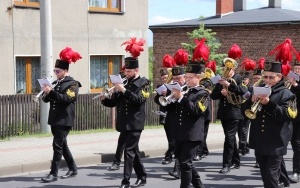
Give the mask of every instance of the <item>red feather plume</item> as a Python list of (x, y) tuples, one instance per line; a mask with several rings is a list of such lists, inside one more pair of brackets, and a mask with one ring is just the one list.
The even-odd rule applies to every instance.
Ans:
[(68, 61), (66, 62), (72, 63), (72, 62), (74, 63), (78, 60), (82, 58), (80, 54), (79, 53), (72, 50), (72, 49), (73, 48), (67, 47), (61, 51), (59, 55), (60, 59), (64, 61)]
[(241, 57), (242, 55), (242, 51), (240, 47), (236, 44), (233, 44), (231, 48), (229, 49), (228, 53), (228, 57), (236, 60), (236, 59)]
[(206, 69), (207, 68), (210, 68), (215, 74), (216, 72), (216, 61), (212, 60), (214, 61), (211, 61), (205, 64)]
[(242, 63), (242, 67), (243, 66), (245, 71), (250, 71), (255, 69), (256, 63), (254, 60), (247, 58), (246, 57)]
[(285, 64), (292, 62), (292, 58), (293, 52), (296, 56), (296, 59), (299, 60), (300, 60), (300, 57), (298, 53), (293, 46), (292, 43), (291, 39), (287, 38), (284, 42), (278, 45), (277, 46), (277, 47), (270, 52), (269, 55), (272, 55), (277, 52), (275, 61), (280, 61), (283, 65), (287, 65)]
[(183, 49), (179, 49), (175, 54), (174, 57), (174, 61), (175, 61), (177, 65), (183, 65), (185, 66), (188, 62), (188, 55), (187, 51)]
[(130, 40), (126, 41), (125, 42), (121, 44), (121, 46), (123, 45), (127, 45), (125, 49), (125, 51), (130, 53), (134, 58), (138, 57), (144, 49), (143, 46), (146, 42), (145, 40), (141, 38), (138, 42), (136, 38), (137, 37), (132, 37)]
[(265, 57), (264, 59), (263, 57), (261, 58), (257, 61), (257, 68), (263, 70), (264, 68)]
[(207, 62), (209, 58), (210, 53), (209, 48), (205, 43), (206, 39), (204, 38), (199, 41), (198, 39), (196, 39), (194, 41), (196, 45), (196, 48), (194, 50), (192, 61), (196, 61), (200, 62), (202, 61)]
[(171, 55), (167, 54), (163, 57), (163, 62), (162, 63), (163, 67), (167, 68), (171, 68), (176, 65), (176, 63)]
[(282, 71), (281, 71), (284, 76), (286, 77), (290, 71), (291, 69), (291, 68), (290, 64), (286, 63), (288, 64), (282, 64)]

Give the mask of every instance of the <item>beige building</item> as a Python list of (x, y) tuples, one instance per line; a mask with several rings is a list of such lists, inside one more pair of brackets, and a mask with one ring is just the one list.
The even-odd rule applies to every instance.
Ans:
[[(71, 76), (80, 81), (83, 86), (79, 93), (89, 93), (99, 91), (99, 87), (108, 81), (108, 74), (117, 74), (121, 69), (124, 57), (129, 56), (125, 51), (125, 46), (120, 46), (123, 42), (128, 40), (132, 37), (147, 39), (148, 19), (148, 0), (51, 0), (52, 28), (53, 62), (53, 66), (61, 50), (68, 46), (81, 54), (82, 59), (71, 65), (69, 71)], [(0, 0), (0, 55), (1, 59), (0, 63), (1, 67), (0, 72), (0, 95), (9, 95), (19, 93), (37, 93), (40, 89), (36, 79), (40, 77), (40, 64), (41, 51), (40, 34), (40, 12), (38, 0)], [(140, 66), (140, 74), (148, 78), (148, 47), (146, 42), (144, 47), (144, 51), (139, 58)]]

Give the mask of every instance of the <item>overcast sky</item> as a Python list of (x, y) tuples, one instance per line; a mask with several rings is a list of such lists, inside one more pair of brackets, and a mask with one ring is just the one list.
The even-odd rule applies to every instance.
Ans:
[[(185, 20), (198, 18), (202, 16), (206, 17), (215, 15), (216, 11), (216, 0), (148, 0), (149, 4), (148, 19), (148, 24), (151, 25), (174, 22)], [(264, 7), (268, 6), (269, 0), (246, 0), (246, 10)], [(287, 9), (300, 11), (300, 0), (282, 0), (282, 8)], [(148, 46), (153, 46), (153, 36), (151, 31), (149, 29), (148, 34)]]

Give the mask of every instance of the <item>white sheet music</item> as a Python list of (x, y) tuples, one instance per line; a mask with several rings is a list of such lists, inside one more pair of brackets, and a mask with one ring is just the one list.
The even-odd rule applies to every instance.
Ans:
[(163, 91), (167, 91), (167, 88), (164, 84), (159, 87), (155, 89), (158, 94), (161, 95)]
[(37, 79), (39, 83), (41, 88), (45, 86), (49, 86), (52, 87), (52, 82), (49, 78), (45, 78), (43, 79)]
[(118, 75), (109, 75), (110, 79), (113, 84), (122, 84), (123, 82), (120, 74)]
[(221, 76), (220, 75), (216, 75), (216, 76), (210, 78), (211, 82), (215, 85), (217, 82), (218, 84), (218, 82), (221, 78)]
[(294, 78), (296, 81), (299, 81), (299, 75), (290, 71), (287, 76), (288, 77)]
[(182, 91), (182, 90), (181, 86), (177, 83), (173, 83), (171, 84), (166, 84), (166, 87), (171, 91), (174, 89), (178, 89), (176, 90)]
[(253, 95), (260, 96), (270, 96), (271, 92), (271, 88), (269, 87), (253, 87)]

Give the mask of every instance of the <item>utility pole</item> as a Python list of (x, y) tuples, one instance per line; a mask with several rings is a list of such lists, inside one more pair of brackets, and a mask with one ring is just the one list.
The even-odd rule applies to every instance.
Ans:
[[(43, 1), (39, 1), (40, 5), (40, 27), (41, 49), (41, 78), (53, 78), (52, 68), (53, 66), (53, 59), (52, 38), (52, 30), (51, 9), (51, 0), (41, 0)], [(40, 115), (41, 131), (44, 132), (50, 132), (50, 127), (47, 122), (48, 122), (49, 104), (50, 103), (45, 103), (40, 101)]]

